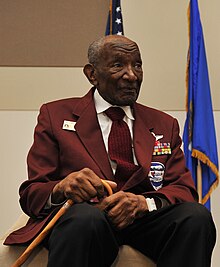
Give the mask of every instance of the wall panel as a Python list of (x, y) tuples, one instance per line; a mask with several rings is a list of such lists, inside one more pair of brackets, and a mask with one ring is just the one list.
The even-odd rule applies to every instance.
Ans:
[(0, 34), (1, 38), (0, 47), (0, 66), (83, 66), (86, 61), (86, 55), (88, 44), (96, 38), (104, 34), (108, 11), (108, 1), (98, 0), (30, 0), (21, 0), (17, 1), (11, 0), (0, 0)]

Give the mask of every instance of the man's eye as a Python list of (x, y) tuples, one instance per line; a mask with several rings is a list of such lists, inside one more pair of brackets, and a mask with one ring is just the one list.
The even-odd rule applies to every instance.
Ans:
[(142, 64), (140, 63), (136, 63), (135, 66), (136, 69), (142, 69)]
[(118, 62), (114, 63), (113, 66), (117, 68), (122, 67), (122, 64)]

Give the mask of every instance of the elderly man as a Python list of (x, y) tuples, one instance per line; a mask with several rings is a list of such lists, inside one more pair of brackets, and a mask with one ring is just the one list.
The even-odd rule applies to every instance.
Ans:
[[(41, 107), (33, 143), (28, 155), (28, 169), (29, 179), (20, 186), (20, 201), (22, 209), (31, 217), (28, 223), (24, 228), (13, 233), (6, 239), (5, 244), (29, 243), (54, 215), (62, 204), (68, 199), (72, 199), (74, 204), (59, 220), (44, 243), (49, 250), (48, 267), (84, 267), (88, 266), (101, 267), (110, 266), (116, 257), (120, 246), (124, 244), (128, 244), (154, 260), (159, 267), (210, 267), (212, 251), (215, 243), (215, 227), (209, 211), (197, 202), (197, 195), (190, 173), (186, 168), (179, 135), (179, 128), (176, 119), (160, 111), (136, 103), (143, 78), (142, 62), (139, 49), (136, 43), (124, 36), (106, 36), (92, 43), (88, 51), (89, 63), (84, 66), (84, 73), (93, 87), (84, 97), (65, 99), (45, 104)], [(106, 197), (101, 179), (108, 180), (114, 190), (114, 194)]]

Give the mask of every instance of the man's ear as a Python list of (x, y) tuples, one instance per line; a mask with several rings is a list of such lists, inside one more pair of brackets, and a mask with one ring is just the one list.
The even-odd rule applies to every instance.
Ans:
[(86, 64), (83, 69), (83, 71), (85, 75), (91, 84), (95, 86), (97, 85), (97, 82), (95, 73), (95, 69), (93, 65), (91, 64)]

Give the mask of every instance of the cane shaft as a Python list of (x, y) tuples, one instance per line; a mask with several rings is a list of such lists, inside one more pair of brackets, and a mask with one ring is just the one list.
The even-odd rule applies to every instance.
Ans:
[(46, 226), (42, 231), (32, 242), (26, 249), (22, 254), (16, 261), (12, 266), (13, 267), (20, 267), (27, 259), (35, 247), (36, 247), (41, 243), (51, 230), (52, 228), (60, 217), (64, 214), (69, 207), (72, 206), (73, 202), (73, 201), (69, 199), (60, 209), (52, 219)]
[[(60, 217), (73, 205), (73, 201), (69, 199), (64, 204), (56, 214), (46, 226), (40, 233), (32, 242), (26, 249), (19, 258), (15, 261), (11, 267), (19, 267), (27, 260), (31, 253), (45, 238), (48, 235), (52, 228)], [(103, 180), (101, 180), (104, 186), (108, 193), (108, 195), (112, 195), (113, 193), (111, 186), (105, 181)]]

